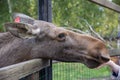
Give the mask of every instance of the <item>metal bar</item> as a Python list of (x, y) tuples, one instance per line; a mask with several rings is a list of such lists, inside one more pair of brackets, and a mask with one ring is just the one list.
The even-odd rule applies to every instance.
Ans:
[[(44, 20), (45, 21), (52, 22), (52, 13), (51, 0), (38, 0), (38, 10), (39, 16), (39, 20)], [(46, 75), (45, 79), (39, 79), (42, 80), (52, 80), (52, 60), (49, 60), (50, 64), (50, 66), (46, 68), (41, 71), (40, 72), (40, 76), (45, 75)]]
[(51, 4), (51, 0), (38, 0), (38, 6), (39, 4), (38, 8), (39, 6), (38, 10), (39, 16), (39, 20), (44, 20), (45, 21), (52, 22), (52, 11)]
[(120, 13), (120, 6), (114, 3), (107, 0), (89, 0), (89, 1), (97, 4), (110, 9), (115, 11), (119, 13)]

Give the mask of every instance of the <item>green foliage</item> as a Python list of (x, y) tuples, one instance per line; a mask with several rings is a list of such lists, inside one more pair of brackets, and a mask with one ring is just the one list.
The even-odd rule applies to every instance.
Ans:
[[(37, 10), (38, 12), (37, 4), (37, 0), (10, 0), (11, 8), (12, 8), (12, 12), (18, 12), (26, 14), (35, 18), (37, 18), (37, 12), (38, 14)], [(9, 13), (9, 9), (8, 0), (0, 0), (0, 31), (3, 31), (3, 27), (4, 29), (3, 24), (6, 22), (10, 22), (11, 20), (10, 21), (11, 15), (11, 13)]]
[(102, 15), (102, 12), (104, 11), (100, 10), (98, 6), (85, 0), (73, 0), (75, 1), (71, 0), (59, 0), (61, 1), (57, 0), (53, 0), (53, 19), (55, 23), (59, 23), (58, 22), (60, 23), (57, 25), (68, 26), (73, 26), (79, 28), (85, 28), (82, 26), (81, 25), (82, 22), (81, 21), (82, 19), (86, 19), (88, 20), (90, 24), (94, 24), (97, 20), (98, 22), (99, 17), (103, 16)]
[(7, 0), (0, 0), (0, 31), (3, 31), (3, 24), (4, 22), (8, 22), (10, 17), (8, 16), (10, 16), (8, 10)]
[(100, 34), (100, 35), (110, 37), (110, 35), (112, 36), (116, 36), (117, 32), (116, 33), (118, 22), (118, 14), (112, 11), (97, 5), (86, 0), (53, 0), (53, 22), (58, 25), (61, 26), (72, 27), (80, 29), (84, 31), (89, 32), (88, 27), (89, 26), (85, 23), (84, 19), (92, 26), (94, 30)]
[(120, 5), (120, 0), (111, 0), (114, 2), (119, 5)]
[[(116, 36), (117, 32), (118, 18), (118, 14), (112, 11), (97, 5), (86, 0), (52, 0), (52, 4), (53, 18), (53, 23), (58, 24), (56, 25), (61, 26), (72, 27), (80, 29), (86, 32), (89, 32), (88, 26), (85, 22), (84, 20), (85, 20), (92, 26), (94, 30), (100, 34), (100, 35), (109, 37), (112, 36)], [(38, 3), (37, 1), (39, 0), (10, 0), (10, 3), (12, 8), (12, 12), (19, 12), (24, 13), (35, 18), (39, 17), (37, 15)], [(10, 18), (11, 14), (9, 12), (8, 0), (0, 0), (0, 20), (0, 31), (4, 30), (3, 29), (3, 27), (2, 27), (4, 22), (10, 22)], [(114, 2), (119, 3), (120, 1), (116, 0), (113, 0)]]
[(37, 16), (37, 8), (38, 10), (37, 5), (37, 0), (11, 0), (12, 8), (13, 12), (17, 12), (26, 14), (35, 18), (37, 18), (38, 14)]

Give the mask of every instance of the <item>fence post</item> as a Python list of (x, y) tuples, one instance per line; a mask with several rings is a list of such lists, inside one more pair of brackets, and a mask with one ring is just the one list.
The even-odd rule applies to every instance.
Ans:
[[(44, 20), (45, 21), (52, 22), (52, 13), (51, 0), (38, 0), (38, 10), (39, 16), (39, 20)], [(40, 75), (44, 75), (42, 76), (47, 75), (44, 79), (43, 78), (39, 80), (53, 80), (52, 79), (52, 60), (49, 60), (50, 64), (50, 66), (45, 68), (44, 69), (40, 71)]]
[(118, 31), (117, 40), (118, 38), (117, 43), (117, 47), (119, 50), (120, 46), (120, 15), (119, 13), (118, 22)]

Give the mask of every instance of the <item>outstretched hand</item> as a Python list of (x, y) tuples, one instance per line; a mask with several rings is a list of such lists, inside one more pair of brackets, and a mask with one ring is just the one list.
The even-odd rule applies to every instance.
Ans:
[(116, 73), (117, 75), (120, 69), (120, 66), (115, 63), (111, 60), (107, 62), (106, 65), (112, 69), (112, 71)]
[(118, 74), (119, 70), (120, 70), (120, 66), (116, 64), (116, 63), (111, 60), (106, 63), (98, 67), (99, 68), (104, 67), (102, 66), (106, 66), (110, 67), (111, 70), (117, 74)]

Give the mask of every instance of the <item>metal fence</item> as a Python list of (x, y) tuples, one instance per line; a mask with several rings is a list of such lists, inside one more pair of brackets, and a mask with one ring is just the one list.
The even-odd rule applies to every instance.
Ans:
[[(59, 62), (55, 62), (57, 63), (53, 63), (52, 67), (53, 73), (53, 80), (111, 80), (110, 78), (111, 74), (109, 73), (111, 73), (109, 68), (108, 67), (104, 67), (100, 69), (89, 69), (84, 65), (80, 63), (69, 63)], [(80, 21), (80, 17), (81, 19), (82, 17), (81, 15), (77, 15), (75, 19), (73, 18), (74, 21), (70, 20), (69, 19), (67, 15), (66, 14), (77, 14), (79, 13), (69, 12), (69, 11), (74, 8), (74, 10), (77, 10), (77, 8), (80, 8), (80, 4), (77, 4), (75, 8), (74, 6), (70, 7), (70, 6), (70, 2), (69, 5), (66, 0), (63, 1), (59, 3), (55, 2), (55, 0), (54, 1), (52, 5), (53, 5), (53, 20), (55, 23), (58, 18), (55, 17), (59, 17), (60, 22), (57, 24), (61, 26), (67, 26), (65, 27), (71, 26), (69, 27), (73, 26), (71, 27), (75, 26), (70, 24), (74, 23), (79, 24), (76, 26), (81, 26), (80, 23), (81, 25)], [(89, 0), (90, 1), (103, 2), (105, 1), (107, 4), (107, 1), (106, 0)], [(64, 4), (64, 9), (62, 6), (62, 11), (60, 11), (61, 9), (61, 7), (63, 3), (66, 3), (66, 7)], [(119, 52), (119, 51), (117, 52), (117, 50), (115, 50), (110, 53), (120, 53)], [(111, 4), (108, 3), (109, 5), (105, 7), (108, 7), (113, 4)], [(60, 17), (64, 15), (65, 14), (66, 16), (67, 17), (62, 17), (62, 18)], [(55, 6), (59, 7), (57, 8), (59, 9), (55, 9)], [(80, 0), (84, 2), (84, 1), (88, 1), (87, 0)], [(72, 4), (74, 4), (74, 0), (73, 3), (71, 3)], [(69, 17), (73, 17), (71, 16), (73, 15), (69, 16)], [(62, 20), (64, 21), (62, 24)], [(66, 21), (63, 20), (68, 20)], [(84, 26), (83, 29), (85, 28)], [(56, 0), (58, 1), (60, 0)], [(82, 8), (84, 8), (83, 6)], [(76, 22), (75, 20), (76, 18)], [(114, 55), (116, 54), (112, 54)], [(92, 9), (91, 10), (92, 12)]]
[(93, 69), (95, 70), (91, 69), (88, 69), (85, 65), (78, 63), (71, 63), (57, 62), (59, 63), (54, 63), (52, 68), (53, 70), (53, 80), (110, 80), (110, 69), (107, 67), (106, 67), (99, 69)]

